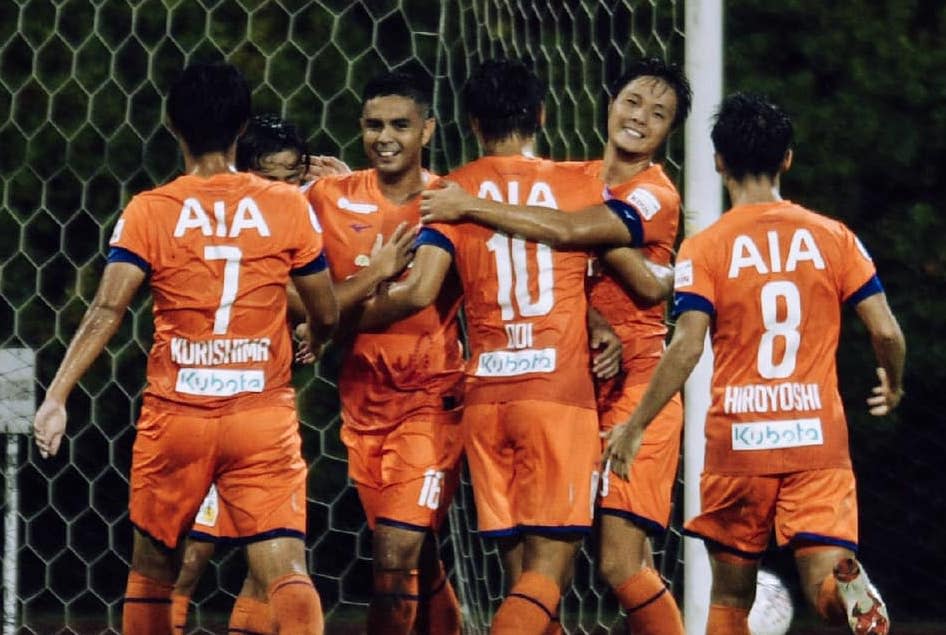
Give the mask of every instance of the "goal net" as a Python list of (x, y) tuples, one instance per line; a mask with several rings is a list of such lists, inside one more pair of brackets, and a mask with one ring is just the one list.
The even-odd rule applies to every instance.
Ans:
[[(175, 141), (162, 123), (162, 98), (171, 79), (186, 62), (223, 59), (239, 65), (253, 85), (254, 111), (279, 113), (305, 130), (313, 153), (337, 154), (354, 166), (364, 166), (356, 116), (362, 85), (376, 72), (406, 64), (418, 64), (436, 77), (435, 107), (440, 126), (429, 158), (432, 169), (442, 173), (476, 156), (475, 142), (463, 125), (457, 97), (469, 70), (482, 59), (505, 54), (529, 59), (549, 86), (547, 125), (538, 148), (556, 159), (595, 158), (602, 152), (607, 82), (620, 74), (624, 58), (646, 55), (683, 59), (683, 0), (570, 0), (563, 2), (464, 0), (436, 3), (413, 0), (16, 0), (0, 6), (0, 348), (32, 351), (39, 394), (48, 384), (97, 286), (113, 224), (130, 195), (173, 177), (181, 168)], [(132, 532), (126, 512), (131, 448), (151, 333), (150, 298), (142, 292), (107, 349), (82, 380), (69, 402), (70, 431), (58, 458), (43, 461), (27, 436), (6, 433), (5, 493), (4, 632), (94, 632), (118, 629)], [(303, 453), (312, 462), (309, 483), (309, 563), (333, 632), (357, 631), (370, 593), (370, 534), (346, 471), (346, 453), (340, 441), (337, 396), (326, 361), (320, 378), (307, 367), (294, 373), (303, 423)], [(503, 592), (501, 569), (495, 548), (477, 538), (471, 492), (467, 482), (458, 494), (441, 542), (464, 607), (467, 631), (483, 632)], [(618, 622), (618, 607), (594, 572), (595, 539), (586, 542), (563, 603), (562, 620), (568, 632), (609, 632)], [(194, 595), (193, 632), (220, 630), (246, 569), (240, 550), (219, 551)], [(681, 574), (679, 532), (672, 531), (655, 547), (661, 572), (678, 592)], [(681, 153), (675, 139), (669, 152), (672, 172)]]

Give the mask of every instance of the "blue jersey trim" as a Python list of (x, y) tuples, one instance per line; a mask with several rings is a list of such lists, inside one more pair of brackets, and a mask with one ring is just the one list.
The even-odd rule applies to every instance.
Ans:
[(240, 537), (213, 536), (206, 533), (192, 530), (188, 533), (188, 537), (194, 540), (202, 542), (208, 542), (223, 545), (242, 546), (271, 539), (285, 537), (296, 538), (305, 541), (305, 533), (296, 530), (285, 528), (281, 528), (264, 532), (250, 536)]
[(442, 233), (430, 227), (422, 227), (415, 240), (415, 248), (425, 245), (430, 245), (435, 246), (449, 253), (451, 257), (455, 256), (455, 249), (453, 243)]
[(111, 247), (108, 254), (107, 259), (107, 263), (120, 263), (120, 262), (132, 264), (143, 270), (147, 274), (151, 274), (151, 266), (146, 260), (135, 253), (125, 248), (119, 247)]
[(428, 526), (425, 526), (399, 521), (384, 517), (378, 517), (376, 520), (376, 524), (388, 526), (401, 529), (425, 533), (432, 531)]
[(622, 200), (613, 198), (605, 201), (605, 205), (619, 218), (628, 230), (631, 237), (630, 247), (640, 247), (644, 245), (644, 231), (640, 213), (632, 205)]
[(323, 252), (317, 257), (309, 263), (298, 268), (290, 270), (290, 276), (301, 276), (319, 273), (327, 269), (328, 267), (328, 262), (327, 258)]
[(873, 295), (884, 292), (884, 289), (876, 273), (863, 285), (848, 298), (844, 303), (853, 308), (862, 301)]
[(799, 532), (793, 536), (792, 541), (793, 544), (800, 542), (809, 543), (815, 543), (833, 546), (838, 546), (849, 550), (856, 554), (858, 551), (858, 543), (847, 540), (808, 532)]
[(745, 551), (719, 542), (692, 530), (684, 529), (682, 533), (686, 536), (697, 538), (702, 540), (708, 547), (712, 547), (719, 550), (739, 556), (746, 559), (757, 560), (761, 559), (764, 555), (764, 551), (756, 552)]
[(694, 310), (703, 312), (707, 314), (712, 318), (715, 314), (715, 309), (712, 303), (707, 299), (699, 294), (687, 292), (675, 292), (671, 314), (675, 318), (684, 312)]

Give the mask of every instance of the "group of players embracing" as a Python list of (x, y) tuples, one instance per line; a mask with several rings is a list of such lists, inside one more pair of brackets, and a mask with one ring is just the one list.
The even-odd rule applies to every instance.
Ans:
[[(352, 172), (333, 159), (310, 159), (297, 130), (275, 117), (250, 117), (250, 88), (232, 65), (191, 65), (170, 89), (166, 114), (184, 155), (185, 176), (134, 197), (117, 223), (101, 285), (35, 418), (36, 440), (43, 455), (56, 454), (65, 429), (65, 398), (117, 328), (134, 293), (147, 277), (154, 300), (155, 336), (132, 462), (130, 511), (136, 539), (122, 618), (125, 633), (184, 633), (190, 593), (216, 542), (245, 545), (250, 571), (231, 614), (230, 633), (320, 633), (324, 619), (305, 559), (306, 482), (290, 368), (294, 353), (286, 318), (306, 337), (299, 359), (313, 362), (331, 337), (345, 348), (338, 382), (348, 466), (373, 534), (373, 591), (367, 633), (461, 633), (461, 608), (438, 554), (437, 535), (457, 486), (460, 457), (465, 455), (472, 480), (479, 534), (498, 543), (508, 592), (492, 620), (491, 633), (562, 633), (558, 607), (581, 542), (596, 522), (600, 535), (599, 571), (616, 595), (633, 634), (683, 634), (680, 610), (654, 566), (648, 537), (667, 531), (684, 419), (680, 391), (711, 336), (715, 360), (701, 489), (702, 512), (685, 526), (709, 548), (713, 575), (707, 634), (746, 635), (758, 564), (772, 537), (794, 550), (805, 598), (827, 621), (845, 623), (857, 634), (889, 632), (887, 610), (856, 557), (857, 500), (834, 362), (843, 304), (852, 305), (870, 333), (879, 368), (870, 412), (885, 415), (902, 397), (904, 341), (867, 252), (846, 226), (779, 197), (779, 179), (792, 162), (792, 121), (765, 97), (736, 93), (721, 103), (712, 130), (718, 169), (733, 206), (717, 223), (683, 242), (674, 264), (681, 198), (657, 159), (690, 110), (691, 91), (681, 68), (654, 58), (632, 62), (608, 90), (607, 143), (601, 160), (556, 163), (533, 154), (544, 119), (545, 85), (517, 59), (482, 62), (466, 80), (460, 99), (483, 156), (440, 178), (423, 168), (423, 151), (435, 132), (431, 79), (415, 71), (392, 71), (371, 79), (364, 88), (360, 121), (369, 168)], [(665, 299), (672, 293), (675, 328), (668, 347)], [(463, 347), (458, 321), (461, 304), (466, 327)]]

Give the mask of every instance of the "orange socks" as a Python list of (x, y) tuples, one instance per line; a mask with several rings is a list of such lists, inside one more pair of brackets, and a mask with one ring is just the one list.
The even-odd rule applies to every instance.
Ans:
[(641, 570), (626, 580), (614, 590), (621, 605), (627, 612), (627, 623), (631, 632), (646, 635), (684, 635), (685, 632), (680, 612), (673, 596), (664, 584), (658, 573), (653, 569), (648, 567)]
[(172, 593), (171, 600), (171, 617), (172, 631), (173, 635), (181, 635), (185, 632), (188, 612), (189, 608), (190, 597), (179, 593)]
[(748, 618), (749, 610), (715, 604), (711, 604), (709, 612), (706, 635), (751, 635), (748, 625)]
[(533, 571), (524, 571), (505, 599), (494, 617), (490, 633), (494, 635), (542, 635), (549, 625), (557, 610), (561, 594), (558, 584), (553, 580)]
[(271, 635), (275, 633), (274, 619), (269, 604), (249, 596), (239, 595), (236, 600), (232, 609), (228, 629), (228, 635)]
[(411, 632), (417, 614), (419, 597), (418, 570), (396, 570), (374, 571), (374, 592), (369, 609), (367, 628), (368, 635), (407, 635)]
[(128, 577), (124, 600), (122, 628), (123, 633), (134, 633), (138, 635), (165, 635), (171, 631), (171, 599), (173, 584), (160, 582), (144, 576), (132, 569)]
[(275, 617), (276, 632), (280, 635), (322, 635), (324, 628), (324, 620), (319, 597), (308, 575), (298, 574), (287, 574), (273, 581), (267, 590), (267, 594), (272, 613)]

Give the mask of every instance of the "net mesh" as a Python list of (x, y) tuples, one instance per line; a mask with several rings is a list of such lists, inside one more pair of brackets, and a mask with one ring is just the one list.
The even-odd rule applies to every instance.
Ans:
[[(313, 152), (338, 155), (356, 167), (364, 165), (356, 117), (362, 85), (376, 72), (406, 64), (420, 65), (437, 78), (435, 108), (441, 125), (428, 160), (435, 171), (445, 172), (476, 155), (475, 141), (466, 132), (457, 96), (468, 71), (480, 60), (501, 54), (527, 58), (549, 85), (548, 120), (539, 147), (555, 159), (600, 157), (607, 81), (619, 74), (624, 57), (646, 54), (682, 59), (682, 0), (577, 0), (560, 3), (515, 1), (333, 0), (19, 0), (0, 3), (0, 346), (35, 350), (39, 391), (48, 384), (95, 290), (104, 265), (108, 237), (122, 207), (134, 193), (172, 178), (181, 168), (175, 141), (162, 123), (162, 96), (181, 66), (192, 61), (227, 60), (241, 67), (253, 87), (254, 111), (279, 113), (307, 131)], [(69, 436), (58, 458), (45, 461), (24, 437), (7, 436), (8, 449), (20, 448), (20, 459), (8, 460), (4, 486), (20, 490), (18, 531), (16, 621), (28, 632), (97, 632), (118, 628), (132, 532), (126, 512), (131, 448), (151, 333), (150, 297), (141, 292), (117, 334), (69, 398)], [(309, 562), (331, 627), (356, 631), (370, 592), (370, 537), (355, 492), (347, 479), (345, 451), (339, 439), (338, 401), (333, 383), (305, 368), (295, 373), (303, 424), (303, 454), (309, 458)], [(463, 602), (468, 631), (482, 632), (501, 595), (502, 582), (496, 550), (476, 537), (471, 493), (467, 484), (459, 493), (442, 543)], [(593, 572), (594, 540), (584, 547), (562, 616), (569, 632), (609, 631), (615, 624), (617, 607)], [(246, 570), (239, 550), (219, 551), (197, 589), (192, 623), (197, 631), (220, 629)], [(678, 533), (674, 531), (656, 548), (664, 577), (679, 584)]]

